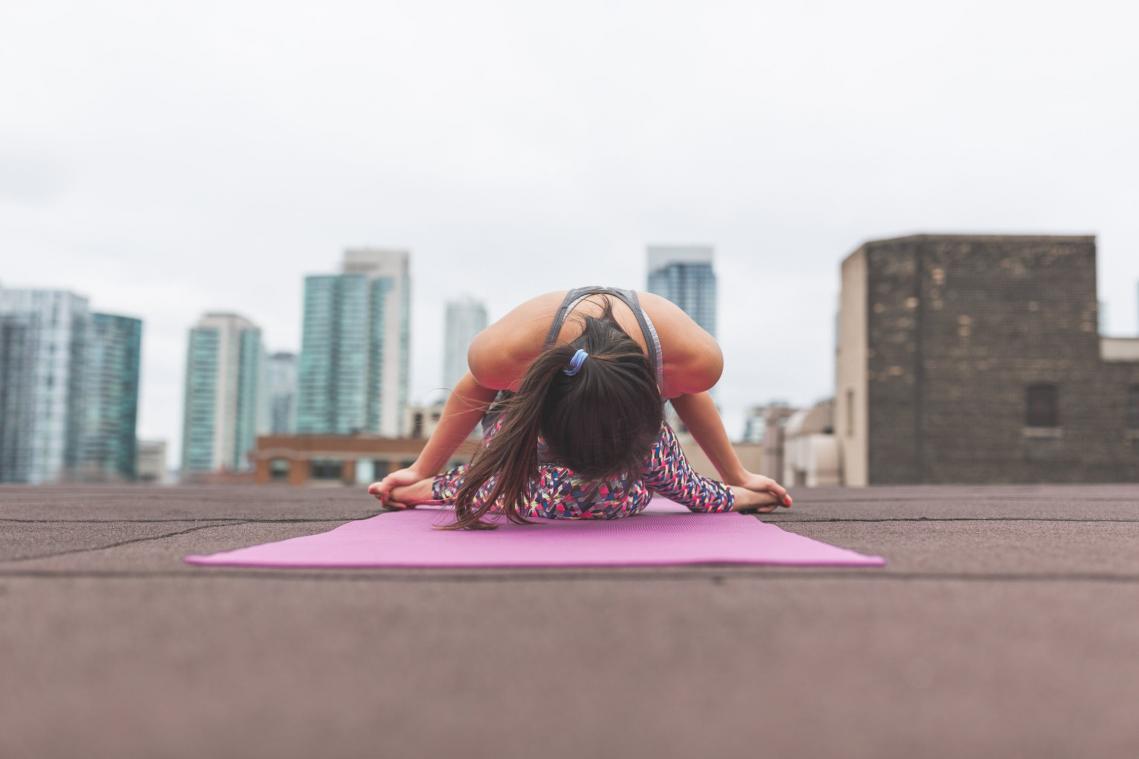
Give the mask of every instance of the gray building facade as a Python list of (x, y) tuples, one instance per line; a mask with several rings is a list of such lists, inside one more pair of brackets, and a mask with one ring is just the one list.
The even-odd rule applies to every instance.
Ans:
[(835, 426), (845, 484), (1072, 482), (1139, 481), (1139, 339), (1104, 338), (1098, 333), (1095, 238), (1087, 236), (917, 235), (867, 242), (843, 261), (836, 371)]

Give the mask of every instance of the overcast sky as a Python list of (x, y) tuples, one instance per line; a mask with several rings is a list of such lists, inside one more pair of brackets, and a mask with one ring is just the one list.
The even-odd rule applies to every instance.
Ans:
[(0, 284), (73, 289), (90, 297), (93, 307), (145, 319), (140, 435), (168, 439), (177, 463), (186, 331), (205, 309), (237, 310), (262, 325), (271, 350), (299, 349), (303, 274), (334, 271), (344, 246), (371, 245), (411, 249), (414, 299), (412, 397), (425, 398), (442, 382), (443, 299), (468, 291), (486, 300), (492, 319), (537, 292), (595, 283), (644, 288), (646, 244), (714, 244), (720, 285), (720, 336), (727, 360), (720, 393), (731, 435), (739, 435), (744, 407), (778, 397), (802, 404), (832, 394), (834, 317), (840, 259), (866, 239), (918, 232), (1096, 233), (1099, 244), (1099, 283), (1111, 333), (1136, 334), (1139, 269), (1139, 64), (1135, 14), (1119, 2), (683, 2), (392, 2), (36, 2), (0, 3)]

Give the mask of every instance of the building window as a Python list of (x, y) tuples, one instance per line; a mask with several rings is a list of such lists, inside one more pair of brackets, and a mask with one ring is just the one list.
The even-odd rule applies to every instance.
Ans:
[(1139, 383), (1128, 386), (1126, 413), (1127, 428), (1131, 430), (1139, 430)]
[(1026, 426), (1055, 428), (1060, 426), (1058, 411), (1058, 390), (1056, 384), (1044, 383), (1028, 385), (1026, 392)]
[(290, 464), (288, 459), (280, 458), (275, 458), (270, 461), (269, 468), (270, 479), (275, 480), (282, 480), (287, 479), (289, 472)]
[(377, 459), (373, 461), (373, 476), (376, 481), (381, 480), (389, 474), (391, 470), (390, 462), (386, 460)]
[(343, 471), (343, 461), (328, 459), (315, 459), (310, 462), (310, 475), (313, 480), (337, 480), (341, 479)]

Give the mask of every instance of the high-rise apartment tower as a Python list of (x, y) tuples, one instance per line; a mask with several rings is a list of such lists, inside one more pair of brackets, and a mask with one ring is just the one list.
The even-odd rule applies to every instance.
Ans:
[(142, 324), (140, 319), (104, 313), (92, 313), (88, 327), (89, 333), (84, 352), (84, 371), (79, 442), (75, 472), (79, 479), (90, 481), (134, 480), (137, 476), (137, 443), (136, 432), (140, 383)]
[(345, 434), (370, 433), (393, 437), (401, 436), (408, 398), (410, 339), (410, 291), (409, 252), (400, 250), (348, 249), (340, 273), (305, 277), (302, 349), (299, 362), (297, 431), (303, 434)]
[(276, 352), (269, 355), (268, 362), (269, 422), (269, 433), (275, 435), (293, 434), (296, 430), (297, 402), (297, 355), (289, 352)]
[(38, 289), (0, 289), (0, 481), (36, 484), (67, 480), (129, 480), (135, 477), (134, 450), (138, 401), (142, 322), (135, 318), (90, 312), (87, 298), (67, 291)]
[(713, 267), (714, 249), (710, 246), (691, 246), (649, 246), (647, 250), (648, 256), (648, 291), (666, 298), (676, 304), (713, 337), (717, 335), (717, 283)]
[(265, 374), (265, 362), (261, 331), (252, 321), (233, 313), (206, 313), (190, 331), (186, 369), (182, 450), (182, 473), (187, 474), (217, 471), (242, 471), (251, 468), (246, 454), (255, 446), (256, 435), (264, 430), (266, 419), (263, 387)]
[(486, 306), (469, 295), (446, 302), (446, 313), (444, 343), (444, 386), (449, 392), (468, 370), (467, 354), (471, 342), (476, 335), (486, 328), (488, 322)]

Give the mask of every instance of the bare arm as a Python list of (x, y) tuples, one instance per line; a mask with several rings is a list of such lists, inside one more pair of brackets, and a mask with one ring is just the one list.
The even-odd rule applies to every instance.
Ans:
[(454, 387), (448, 398), (439, 421), (412, 468), (425, 477), (434, 475), (441, 471), (456, 449), (470, 434), (497, 394), (497, 390), (485, 388), (476, 381), (471, 373), (467, 372)]
[(713, 401), (707, 391), (698, 393), (681, 395), (672, 399), (672, 403), (678, 414), (701, 449), (705, 452), (725, 483), (739, 486), (746, 475), (746, 471), (729, 441), (721, 419)]
[(389, 504), (393, 488), (409, 486), (439, 473), (454, 452), (469, 435), (497, 394), (497, 390), (483, 387), (469, 371), (454, 387), (445, 405), (439, 422), (414, 464), (410, 467), (393, 472), (380, 481), (371, 485), (367, 491), (385, 504)]
[(750, 472), (743, 466), (729, 440), (718, 412), (708, 392), (700, 392), (678, 396), (672, 399), (673, 406), (695, 440), (707, 455), (725, 483), (755, 491), (766, 491), (777, 497), (784, 506), (790, 506), (792, 500), (785, 489), (771, 478)]
[(716, 384), (723, 372), (723, 355), (717, 341), (676, 305), (659, 296), (645, 293), (640, 296), (651, 314), (660, 335), (665, 359), (663, 396), (668, 398), (700, 447), (706, 453), (725, 483), (751, 491), (771, 493), (785, 506), (790, 506), (792, 500), (784, 488), (772, 479), (746, 470), (728, 439), (718, 412), (707, 391)]

